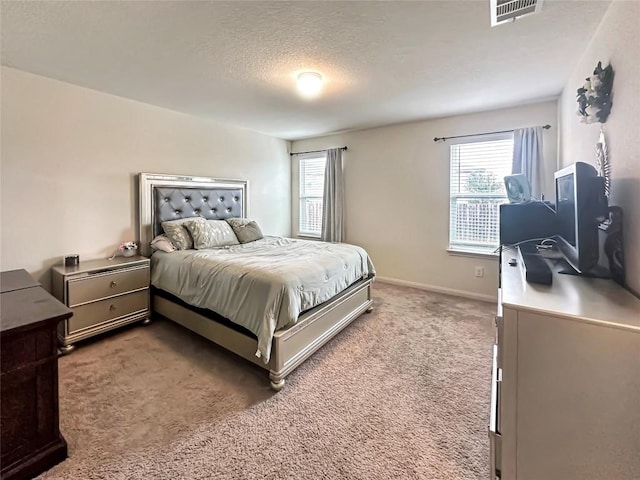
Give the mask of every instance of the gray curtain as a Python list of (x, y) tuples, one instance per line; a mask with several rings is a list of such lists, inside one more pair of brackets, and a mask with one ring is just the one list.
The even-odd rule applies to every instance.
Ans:
[(342, 242), (344, 230), (343, 222), (344, 218), (344, 190), (343, 173), (342, 150), (340, 147), (327, 150), (324, 185), (323, 208), (321, 239), (328, 242)]
[(541, 198), (543, 186), (543, 127), (532, 127), (514, 130), (514, 142), (512, 172), (514, 174), (523, 173), (527, 178), (531, 186), (532, 196), (537, 199)]

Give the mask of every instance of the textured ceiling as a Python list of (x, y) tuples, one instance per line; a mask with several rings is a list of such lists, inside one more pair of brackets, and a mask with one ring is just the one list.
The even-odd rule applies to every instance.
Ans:
[[(573, 1), (545, 0), (542, 13), (491, 29), (488, 0), (404, 2), (188, 2), (180, 1), (79, 2), (1, 1), (1, 61), (5, 65), (60, 80), (287, 139), (303, 138), (332, 132), (505, 107), (557, 96), (611, 1)], [(309, 69), (321, 72), (327, 81), (321, 97), (312, 101), (300, 99), (295, 92), (295, 74)]]

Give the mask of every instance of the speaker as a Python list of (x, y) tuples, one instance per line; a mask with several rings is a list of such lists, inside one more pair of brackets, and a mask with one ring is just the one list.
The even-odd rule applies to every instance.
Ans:
[(548, 202), (529, 202), (531, 203), (513, 204), (500, 204), (500, 245), (510, 245), (532, 239), (552, 237), (558, 233), (556, 215), (552, 204)]
[(505, 176), (504, 179), (505, 187), (508, 198), (511, 203), (523, 203), (531, 200), (531, 187), (527, 177), (523, 174), (515, 174), (513, 175)]

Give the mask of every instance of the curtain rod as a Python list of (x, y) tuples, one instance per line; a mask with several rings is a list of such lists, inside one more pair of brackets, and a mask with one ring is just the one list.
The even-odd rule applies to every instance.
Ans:
[[(316, 153), (326, 152), (328, 149), (323, 149), (325, 150), (308, 151), (304, 152), (294, 152), (290, 153), (290, 156), (305, 154)], [(344, 147), (337, 147), (344, 151), (348, 150), (348, 147), (346, 146), (342, 146)]]
[[(449, 139), (478, 136), (494, 134), (514, 132), (514, 129), (509, 130), (505, 130), (501, 131), (488, 132), (475, 134), (462, 135), (446, 137), (435, 137), (433, 142), (443, 141), (447, 141), (445, 140)], [(552, 127), (548, 124), (541, 127), (546, 130)]]

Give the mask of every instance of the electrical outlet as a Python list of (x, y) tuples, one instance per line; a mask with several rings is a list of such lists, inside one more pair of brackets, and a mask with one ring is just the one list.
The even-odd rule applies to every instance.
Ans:
[(476, 266), (475, 269), (475, 277), (481, 278), (484, 277), (484, 267), (480, 266)]

